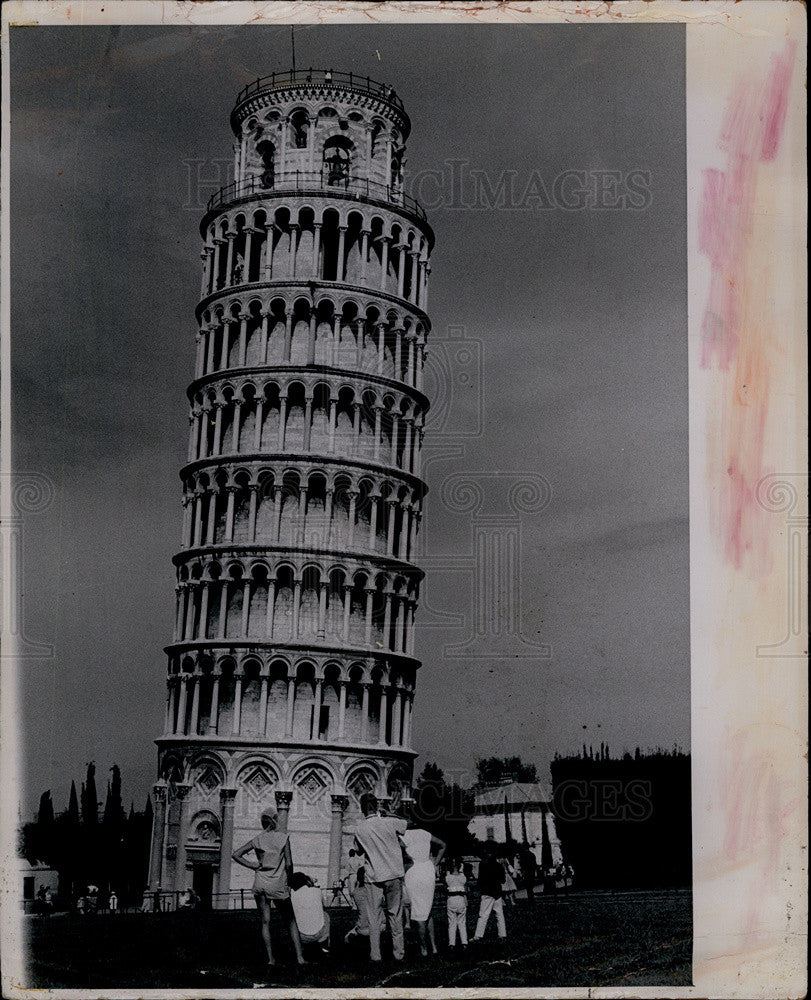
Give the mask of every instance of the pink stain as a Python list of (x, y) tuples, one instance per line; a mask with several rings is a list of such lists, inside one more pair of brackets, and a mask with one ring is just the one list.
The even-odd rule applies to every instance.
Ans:
[(754, 746), (751, 731), (742, 731), (733, 736), (727, 754), (732, 766), (725, 782), (726, 832), (723, 847), (726, 860), (732, 864), (746, 863), (755, 856), (761, 857), (761, 868), (754, 883), (747, 905), (744, 933), (748, 939), (742, 947), (756, 947), (762, 907), (781, 871), (781, 842), (789, 832), (785, 820), (800, 807), (799, 797), (788, 798), (787, 794), (793, 788), (781, 775), (778, 760), (767, 748)]
[(766, 161), (772, 161), (776, 154), (787, 114), (789, 87), (797, 43), (793, 42), (787, 44), (783, 52), (772, 57), (772, 70), (769, 83), (769, 87), (765, 100), (765, 117), (763, 145), (761, 158)]
[(756, 503), (756, 486), (764, 474), (764, 435), (770, 390), (768, 346), (773, 333), (768, 324), (769, 286), (752, 240), (758, 175), (762, 163), (775, 159), (784, 130), (796, 43), (788, 42), (782, 52), (772, 57), (765, 76), (755, 69), (736, 86), (727, 106), (718, 145), (727, 157), (726, 170), (705, 169), (698, 227), (698, 248), (711, 264), (710, 289), (702, 323), (701, 367), (731, 373), (731, 394), (724, 402), (723, 446), (726, 450), (718, 495), (718, 515), (722, 529), (725, 558), (738, 570), (754, 552), (748, 567), (757, 577), (768, 571), (767, 539)]

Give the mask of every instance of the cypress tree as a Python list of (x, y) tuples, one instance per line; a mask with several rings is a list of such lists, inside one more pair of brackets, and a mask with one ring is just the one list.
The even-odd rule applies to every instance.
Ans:
[(86, 780), (82, 787), (82, 820), (85, 825), (96, 825), (98, 821), (98, 801), (95, 780), (95, 765), (92, 761), (87, 764), (87, 769)]
[(54, 820), (54, 813), (50, 790), (46, 790), (41, 796), (37, 816), (37, 823), (43, 829), (53, 824)]
[(108, 782), (103, 821), (104, 824), (114, 829), (120, 826), (123, 815), (121, 796), (121, 781), (120, 770), (117, 765), (113, 765), (111, 769), (112, 773), (112, 781)]
[(104, 868), (104, 876), (110, 887), (121, 891), (122, 872), (124, 867), (123, 824), (124, 817), (121, 799), (121, 781), (120, 770), (116, 764), (111, 767), (112, 780), (108, 782), (102, 824), (102, 857)]
[(68, 819), (70, 824), (78, 827), (80, 818), (79, 807), (75, 783), (75, 781), (72, 781), (68, 808)]

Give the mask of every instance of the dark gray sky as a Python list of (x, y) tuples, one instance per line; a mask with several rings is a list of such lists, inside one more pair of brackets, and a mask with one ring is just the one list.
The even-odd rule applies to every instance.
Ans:
[[(650, 204), (642, 210), (566, 210), (562, 207), (464, 208), (424, 185), (437, 238), (430, 292), (436, 374), (449, 327), (460, 327), (483, 352), (482, 372), (456, 370), (438, 388), (450, 405), (442, 439), (425, 440), (429, 457), (425, 536), (434, 563), (448, 564), (471, 553), (470, 520), (442, 504), (441, 485), (452, 474), (494, 469), (545, 476), (552, 490), (548, 508), (522, 518), (522, 631), (552, 649), (547, 660), (507, 642), (489, 658), (451, 658), (444, 647), (467, 640), (469, 628), (426, 626), (418, 633), (419, 677), (413, 736), (421, 757), (455, 771), (470, 770), (476, 755), (516, 753), (544, 767), (552, 755), (605, 739), (613, 749), (689, 743), (689, 691), (684, 26), (377, 26), (296, 28), (297, 64), (351, 70), (395, 85), (413, 121), (406, 170), (480, 170), (494, 189), (503, 170), (513, 171), (518, 195), (537, 170), (552, 197), (555, 177), (568, 170), (649, 171)], [(141, 805), (154, 772), (165, 698), (165, 645), (172, 631), (174, 575), (170, 560), (180, 540), (180, 469), (188, 446), (186, 388), (194, 369), (194, 308), (199, 290), (199, 199), (220, 185), (232, 150), (228, 116), (237, 92), (249, 79), (290, 66), (290, 28), (11, 28), (13, 466), (49, 475), (57, 490), (57, 503), (24, 525), (24, 619), (29, 638), (54, 644), (54, 659), (26, 661), (22, 673), (28, 811), (48, 786), (59, 809), (90, 758), (103, 774), (114, 761), (123, 768), (126, 795)], [(446, 567), (429, 576), (425, 596), (435, 610), (470, 615), (471, 579)], [(189, 185), (191, 160), (211, 182), (199, 192)], [(478, 389), (483, 403), (481, 435), (453, 439), (476, 425)], [(441, 460), (441, 447), (454, 443), (461, 454)], [(486, 513), (501, 502), (488, 492)]]

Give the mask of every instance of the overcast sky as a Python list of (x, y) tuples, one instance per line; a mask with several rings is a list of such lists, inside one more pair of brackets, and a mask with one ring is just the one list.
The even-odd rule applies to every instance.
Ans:
[[(461, 206), (431, 180), (422, 184), (436, 236), (429, 306), (433, 328), (428, 386), (443, 402), (433, 443), (429, 424), (425, 540), (431, 554), (425, 598), (438, 613), (462, 615), (469, 624), (418, 629), (419, 673), (413, 735), (418, 769), (429, 759), (454, 772), (470, 771), (476, 756), (517, 753), (545, 768), (552, 755), (605, 739), (613, 750), (689, 744), (689, 689), (684, 26), (377, 26), (296, 28), (297, 65), (351, 70), (395, 85), (413, 122), (406, 171), (481, 171), (493, 190), (506, 169), (519, 196), (536, 170), (554, 202), (554, 180), (565, 171), (649, 171), (649, 204), (640, 210), (571, 210), (530, 200), (511, 209)], [(179, 469), (185, 461), (200, 262), (199, 203), (222, 184), (233, 141), (227, 120), (238, 90), (251, 78), (290, 67), (290, 27), (154, 28), (11, 28), (13, 465), (48, 475), (57, 489), (53, 507), (24, 521), (24, 630), (30, 639), (54, 644), (55, 658), (22, 664), (27, 812), (48, 786), (63, 809), (70, 783), (95, 758), (102, 779), (113, 762), (123, 769), (125, 796), (142, 805), (154, 774), (165, 699), (165, 654), (174, 615), (173, 566), (181, 525)], [(552, 650), (544, 659), (526, 642), (485, 643), (489, 656), (452, 657), (445, 647), (468, 641), (471, 599), (471, 522), (440, 500), (446, 478), (494, 470), (516, 475), (482, 479), (486, 514), (505, 512), (503, 488), (527, 473), (547, 480), (552, 498), (544, 511), (523, 515), (521, 600), (523, 636)], [(463, 328), (475, 362), (445, 364), (448, 328)], [(194, 188), (195, 160), (208, 186)]]

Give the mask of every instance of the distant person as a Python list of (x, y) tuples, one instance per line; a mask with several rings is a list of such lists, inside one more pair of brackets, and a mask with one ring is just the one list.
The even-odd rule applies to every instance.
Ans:
[(358, 851), (353, 848), (348, 851), (348, 860), (348, 889), (357, 909), (358, 916), (355, 924), (343, 939), (347, 942), (358, 936), (369, 937), (369, 905), (366, 882), (366, 871), (362, 857)]
[(87, 906), (87, 902), (85, 894), (80, 894), (76, 901), (76, 908), (79, 915), (84, 916), (86, 912)]
[(447, 888), (447, 908), (449, 948), (455, 948), (457, 931), (462, 949), (466, 948), (468, 943), (467, 928), (467, 880), (461, 862), (457, 859), (452, 859), (445, 880)]
[(370, 956), (372, 963), (381, 961), (380, 940), (384, 919), (384, 911), (388, 919), (392, 940), (394, 960), (402, 960), (404, 956), (404, 945), (402, 895), (404, 873), (403, 854), (399, 837), (406, 832), (407, 824), (403, 818), (379, 815), (377, 798), (370, 792), (362, 794), (360, 803), (364, 818), (358, 823), (355, 834), (355, 842), (365, 857), (367, 892), (369, 902)]
[(45, 893), (45, 904), (47, 912), (52, 912), (54, 908), (53, 892), (51, 888), (47, 886)]
[(497, 930), (499, 938), (503, 941), (507, 935), (503, 904), (503, 886), (505, 875), (504, 869), (495, 856), (495, 846), (489, 842), (485, 847), (485, 856), (479, 867), (478, 884), (481, 895), (479, 916), (474, 937), (474, 941), (482, 940), (492, 911), (496, 916)]
[(512, 907), (515, 903), (515, 894), (517, 890), (517, 886), (514, 877), (514, 870), (507, 857), (500, 859), (501, 864), (504, 869), (504, 878), (503, 897), (506, 904)]
[[(269, 810), (261, 815), (262, 833), (233, 853), (232, 858), (239, 864), (256, 872), (253, 885), (253, 892), (260, 918), (262, 938), (266, 948), (269, 970), (276, 966), (272, 948), (270, 927), (271, 901), (286, 919), (299, 966), (306, 964), (302, 951), (298, 928), (290, 900), (289, 876), (293, 874), (291, 849), (287, 833), (278, 831), (276, 813)], [(253, 851), (257, 860), (249, 861), (246, 857)]]
[[(436, 954), (435, 932), (432, 912), (436, 881), (436, 866), (440, 863), (446, 848), (446, 844), (412, 822), (406, 832), (400, 837), (408, 856), (412, 863), (405, 872), (404, 883), (411, 901), (411, 921), (417, 925), (421, 956), (426, 956), (430, 947), (431, 953)], [(436, 854), (432, 853), (432, 848), (436, 848)]]
[(180, 908), (184, 910), (195, 910), (198, 908), (199, 898), (192, 888), (188, 888), (181, 896), (181, 901)]
[(302, 872), (293, 872), (289, 880), (291, 902), (302, 945), (307, 944), (320, 944), (322, 954), (328, 954), (330, 946), (330, 922), (329, 915), (324, 909), (322, 892), (313, 879)]
[(570, 865), (566, 865), (566, 883), (567, 889), (571, 889), (574, 885), (575, 875), (573, 867)]
[(521, 881), (527, 893), (528, 904), (534, 904), (534, 892), (537, 869), (537, 861), (534, 853), (527, 845), (519, 852), (519, 858), (521, 870)]
[(108, 905), (111, 915), (117, 914), (118, 910), (118, 898), (114, 890), (110, 893)]

